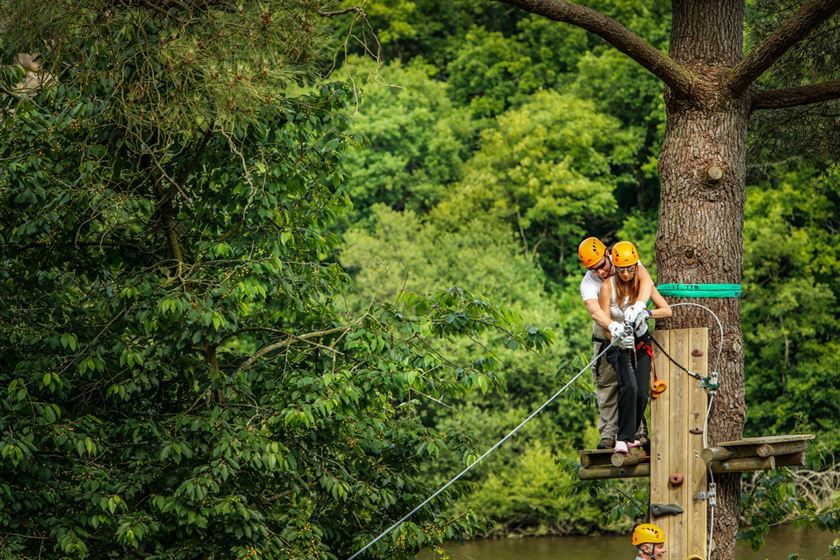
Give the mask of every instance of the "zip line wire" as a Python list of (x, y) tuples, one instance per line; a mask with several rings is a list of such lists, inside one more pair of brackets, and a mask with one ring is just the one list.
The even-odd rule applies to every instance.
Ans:
[(556, 392), (546, 401), (495, 444), (486, 451), (481, 456), (441, 487), (429, 497), (371, 541), (364, 547), (352, 555), (346, 560), (353, 560), (413, 515), (473, 468), (494, 451), (549, 405), (601, 357), (611, 346), (607, 346), (561, 388)]
[[(430, 502), (482, 461), (542, 411), (570, 386), (603, 355), (613, 345), (608, 345), (545, 402), (478, 458), (446, 483), (425, 500), (351, 556), (346, 560), (353, 560), (379, 541)], [(713, 316), (719, 327), (720, 336), (715, 366), (712, 370), (716, 378), (722, 352), (724, 331), (721, 321), (711, 309), (704, 305), (687, 302), (671, 304), (671, 307), (684, 306), (694, 306), (704, 309)], [(705, 419), (703, 433), (704, 447), (708, 447), (707, 433), (708, 421), (710, 415), (715, 394), (715, 390), (708, 387), (710, 394), (710, 400)], [(709, 528), (709, 545), (707, 549), (707, 560), (710, 558), (715, 506), (713, 501), (710, 505), (711, 522)], [(699, 375), (689, 370), (670, 357), (658, 343), (656, 344), (667, 358), (690, 375), (702, 379)], [(714, 487), (714, 479), (710, 467), (709, 472), (712, 487)]]

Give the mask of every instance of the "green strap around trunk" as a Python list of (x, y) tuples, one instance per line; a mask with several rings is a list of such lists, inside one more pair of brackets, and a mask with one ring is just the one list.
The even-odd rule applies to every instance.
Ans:
[(663, 296), (698, 298), (735, 298), (740, 297), (743, 287), (739, 284), (663, 284), (656, 287)]

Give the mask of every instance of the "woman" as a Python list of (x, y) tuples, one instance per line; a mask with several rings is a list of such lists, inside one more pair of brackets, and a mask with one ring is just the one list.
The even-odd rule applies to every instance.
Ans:
[[(643, 420), (650, 390), (651, 350), (651, 336), (646, 322), (648, 318), (667, 318), (672, 316), (672, 310), (654, 286), (650, 295), (656, 309), (644, 311), (633, 325), (626, 325), (627, 331), (620, 341), (614, 341), (606, 354), (606, 358), (616, 371), (619, 380), (618, 429), (614, 451), (624, 453), (640, 444), (637, 433)], [(608, 313), (613, 321), (624, 323), (624, 310), (636, 301), (639, 293), (640, 281), (637, 269), (640, 258), (635, 246), (629, 242), (624, 241), (614, 244), (611, 254), (616, 273), (600, 286), (599, 303), (604, 312)]]

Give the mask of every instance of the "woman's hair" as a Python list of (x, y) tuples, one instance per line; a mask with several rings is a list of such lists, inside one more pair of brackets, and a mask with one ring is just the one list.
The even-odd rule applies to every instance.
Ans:
[(637, 267), (639, 266), (635, 264), (636, 268), (633, 277), (628, 284), (623, 281), (617, 272), (615, 276), (616, 298), (616, 302), (620, 307), (624, 304), (625, 298), (628, 298), (629, 303), (632, 304), (637, 300), (640, 290), (640, 281)]

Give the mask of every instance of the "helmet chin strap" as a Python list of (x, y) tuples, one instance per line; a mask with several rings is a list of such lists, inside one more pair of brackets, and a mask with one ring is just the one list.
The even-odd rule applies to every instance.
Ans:
[[(650, 559), (653, 560), (655, 552), (655, 544), (651, 543), (645, 543), (638, 546), (638, 550)], [(650, 548), (646, 550), (644, 546), (649, 546)]]

